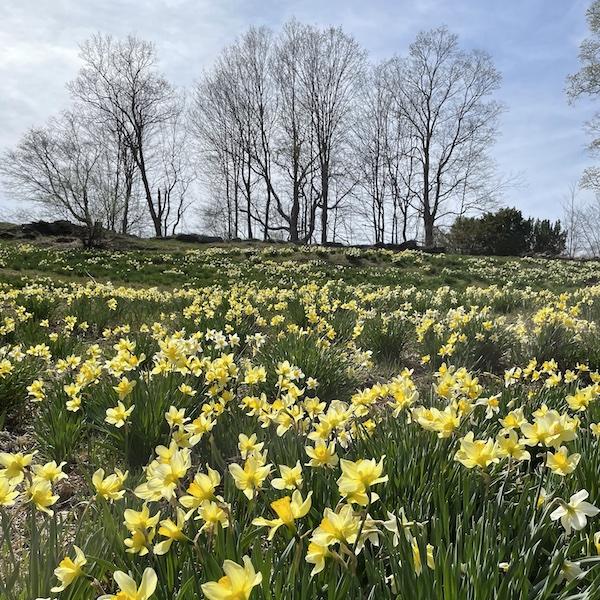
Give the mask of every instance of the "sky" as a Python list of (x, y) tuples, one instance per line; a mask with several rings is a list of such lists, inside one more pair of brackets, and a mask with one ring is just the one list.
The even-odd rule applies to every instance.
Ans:
[[(373, 61), (404, 54), (417, 33), (443, 24), (458, 35), (463, 49), (479, 48), (489, 52), (504, 78), (496, 97), (507, 106), (500, 122), (500, 136), (492, 152), (502, 174), (520, 182), (506, 191), (503, 204), (520, 208), (526, 216), (559, 219), (570, 185), (577, 182), (584, 168), (594, 163), (586, 150), (587, 137), (583, 126), (595, 110), (593, 100), (569, 105), (564, 90), (567, 75), (578, 70), (578, 46), (587, 33), (585, 12), (591, 0), (160, 0), (0, 0), (0, 151), (14, 146), (27, 128), (41, 124), (70, 103), (65, 83), (74, 78), (79, 67), (78, 44), (97, 31), (122, 36), (132, 33), (156, 43), (164, 72), (178, 86), (191, 86), (220, 52), (250, 25), (266, 25), (276, 29), (289, 18), (320, 25), (340, 25), (366, 48)], [(18, 206), (0, 190), (0, 218), (11, 217)]]

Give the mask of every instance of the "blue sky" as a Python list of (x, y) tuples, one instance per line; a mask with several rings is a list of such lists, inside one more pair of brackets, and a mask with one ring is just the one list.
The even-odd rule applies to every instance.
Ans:
[[(459, 35), (462, 47), (488, 50), (504, 77), (498, 97), (508, 107), (501, 121), (501, 135), (492, 153), (504, 174), (520, 175), (521, 185), (506, 192), (505, 204), (519, 206), (527, 215), (554, 218), (561, 217), (561, 204), (568, 192), (569, 185), (577, 181), (583, 169), (594, 161), (587, 153), (584, 124), (595, 108), (590, 100), (569, 107), (564, 91), (566, 75), (577, 70), (578, 45), (586, 34), (585, 12), (591, 0), (305, 0), (301, 1), (239, 0), (4, 0), (0, 5), (0, 149), (12, 146), (27, 127), (42, 123), (69, 102), (64, 83), (75, 76), (78, 66), (78, 43), (96, 31), (122, 35), (133, 33), (156, 42), (164, 69), (175, 84), (190, 86), (205, 67), (209, 66), (219, 50), (251, 24), (277, 27), (291, 16), (310, 23), (341, 25), (368, 50), (373, 61), (404, 52), (418, 31), (444, 24)], [(0, 217), (10, 215), (16, 206), (0, 191)]]

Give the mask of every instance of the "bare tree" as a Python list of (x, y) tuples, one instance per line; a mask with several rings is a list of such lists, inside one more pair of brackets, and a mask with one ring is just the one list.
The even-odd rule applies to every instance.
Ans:
[(241, 154), (235, 121), (232, 117), (230, 107), (224, 92), (225, 85), (223, 81), (224, 74), (215, 70), (205, 74), (195, 89), (192, 102), (190, 124), (204, 176), (204, 180), (210, 199), (205, 208), (205, 212), (210, 216), (210, 224), (214, 226), (229, 239), (237, 238), (240, 234), (240, 188)]
[(388, 134), (392, 99), (385, 81), (384, 66), (379, 65), (370, 71), (366, 80), (360, 106), (356, 113), (355, 136), (355, 157), (359, 188), (370, 201), (362, 203), (363, 213), (371, 223), (375, 243), (385, 242), (386, 222), (386, 205), (388, 198), (388, 170), (389, 164), (388, 147)]
[(94, 243), (102, 218), (106, 216), (102, 202), (99, 181), (100, 164), (102, 156), (102, 147), (96, 143), (75, 113), (66, 111), (58, 118), (52, 119), (45, 128), (31, 128), (23, 137), (15, 149), (7, 152), (0, 162), (0, 170), (11, 193), (16, 197), (36, 202), (53, 215), (60, 215), (83, 225), (87, 232), (85, 241), (88, 245)]
[(76, 103), (73, 110), (89, 134), (91, 142), (97, 146), (100, 152), (96, 177), (97, 189), (103, 208), (104, 216), (103, 220), (107, 229), (125, 234), (135, 231), (140, 231), (145, 214), (139, 193), (139, 179), (134, 161), (125, 141), (118, 131), (112, 131), (104, 126), (103, 122), (97, 122), (92, 113)]
[(152, 169), (157, 182), (156, 205), (156, 212), (161, 220), (161, 230), (164, 235), (175, 233), (192, 201), (190, 189), (195, 179), (195, 174), (191, 162), (190, 137), (187, 125), (187, 109), (185, 97), (181, 96), (173, 109), (171, 117), (160, 129), (155, 161)]
[(77, 77), (69, 86), (73, 96), (90, 109), (96, 119), (121, 140), (137, 169), (150, 217), (157, 237), (165, 235), (165, 214), (171, 207), (159, 194), (160, 175), (150, 170), (160, 129), (173, 120), (176, 105), (174, 89), (157, 68), (157, 59), (154, 45), (131, 35), (123, 40), (115, 40), (109, 36), (95, 35), (81, 46), (81, 58), (84, 64)]
[(277, 126), (274, 132), (273, 151), (273, 161), (277, 166), (281, 189), (275, 196), (277, 214), (289, 234), (290, 242), (306, 242), (310, 240), (315, 230), (317, 205), (316, 201), (317, 197), (313, 184), (316, 171), (315, 137), (308, 105), (307, 90), (303, 85), (300, 74), (300, 66), (306, 51), (307, 27), (294, 20), (285, 24), (281, 33), (276, 40), (271, 61), (271, 66), (277, 97)]
[[(358, 92), (363, 80), (366, 57), (365, 52), (354, 39), (343, 32), (341, 28), (330, 28), (323, 30), (312, 28), (305, 28), (305, 49), (300, 63), (299, 74), (301, 82), (307, 92), (304, 100), (306, 110), (310, 115), (314, 136), (319, 177), (318, 202), (320, 214), (321, 243), (328, 243), (328, 221), (329, 211), (338, 207), (340, 200), (334, 200), (330, 195), (332, 179), (335, 175), (335, 161), (340, 159), (349, 142), (349, 127)], [(348, 194), (341, 194), (339, 198), (345, 199)]]
[(595, 167), (590, 167), (584, 171), (580, 184), (583, 189), (588, 190), (594, 193), (594, 198), (585, 204), (577, 206), (575, 195), (571, 198), (573, 206), (573, 219), (576, 226), (576, 238), (585, 253), (591, 256), (600, 256), (600, 169)]
[[(580, 71), (567, 77), (567, 90), (568, 98), (572, 102), (584, 96), (595, 98), (600, 94), (600, 0), (594, 0), (586, 12), (586, 18), (591, 35), (582, 41), (580, 46), (579, 59), (581, 64)], [(600, 113), (596, 113), (587, 126), (592, 137), (591, 150), (600, 148)]]
[(457, 199), (464, 210), (470, 205), (479, 205), (482, 194), (478, 191), (470, 198), (468, 192), (479, 189), (479, 165), (487, 159), (487, 152), (495, 137), (501, 105), (490, 97), (499, 86), (500, 76), (488, 55), (481, 51), (462, 52), (458, 45), (458, 38), (444, 27), (419, 34), (410, 48), (408, 59), (394, 59), (393, 91), (397, 98), (396, 108), (401, 119), (406, 121), (415, 141), (412, 157), (418, 169), (418, 179), (411, 183), (411, 189), (418, 202), (424, 228), (426, 246), (434, 245), (434, 227), (445, 215), (456, 213)]
[(579, 186), (577, 183), (572, 183), (569, 187), (568, 193), (564, 200), (562, 205), (563, 211), (563, 217), (562, 221), (566, 228), (567, 237), (565, 251), (567, 255), (572, 258), (576, 256), (581, 247), (581, 228), (579, 223), (581, 210), (577, 198)]

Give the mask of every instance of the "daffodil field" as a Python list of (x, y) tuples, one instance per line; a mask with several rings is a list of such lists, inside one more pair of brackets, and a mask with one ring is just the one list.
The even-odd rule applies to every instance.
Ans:
[(371, 249), (305, 248), (272, 245), (89, 251), (3, 242), (0, 251), (0, 599), (236, 600), (349, 599), (381, 600), (600, 599), (600, 262), (473, 258)]

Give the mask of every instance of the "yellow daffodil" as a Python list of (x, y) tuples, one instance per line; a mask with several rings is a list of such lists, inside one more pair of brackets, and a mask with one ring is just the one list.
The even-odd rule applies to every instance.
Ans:
[(314, 566), (311, 572), (311, 577), (323, 571), (325, 564), (325, 560), (331, 553), (326, 545), (320, 545), (311, 541), (309, 543), (307, 553), (305, 559), (307, 563), (314, 564)]
[(270, 505), (272, 509), (277, 515), (278, 519), (273, 519), (255, 518), (252, 522), (253, 525), (261, 527), (265, 526), (270, 528), (267, 540), (271, 540), (279, 527), (285, 526), (294, 531), (296, 530), (295, 521), (305, 516), (309, 511), (311, 507), (312, 490), (303, 501), (300, 491), (296, 490), (291, 497), (287, 496), (274, 501)]
[(257, 444), (257, 436), (254, 432), (250, 437), (240, 432), (238, 439), (238, 447), (240, 451), (241, 457), (244, 461), (248, 456), (254, 452), (261, 452), (264, 446), (263, 442)]
[(131, 534), (130, 538), (125, 539), (124, 543), (127, 547), (127, 553), (136, 553), (142, 556), (146, 555), (155, 536), (155, 528), (160, 518), (160, 511), (151, 517), (148, 506), (145, 503), (140, 512), (130, 509), (124, 510), (124, 523)]
[(294, 490), (302, 487), (303, 480), (302, 473), (302, 468), (299, 460), (293, 468), (285, 465), (279, 465), (281, 477), (273, 479), (271, 483), (272, 487), (279, 490)]
[(193, 510), (199, 507), (205, 501), (211, 500), (215, 498), (216, 489), (219, 485), (221, 481), (220, 474), (207, 465), (207, 474), (199, 472), (195, 475), (193, 480), (187, 488), (187, 494), (180, 497), (179, 502), (186, 508)]
[(77, 579), (82, 573), (82, 567), (88, 563), (81, 549), (77, 546), (73, 546), (75, 553), (75, 558), (73, 559), (67, 556), (60, 562), (58, 567), (54, 570), (54, 574), (60, 582), (60, 585), (52, 588), (51, 592), (55, 593), (63, 591)]
[(234, 480), (236, 487), (243, 492), (248, 499), (252, 500), (256, 491), (260, 490), (265, 480), (270, 473), (272, 464), (264, 464), (260, 455), (251, 455), (245, 462), (243, 468), (236, 463), (229, 465), (229, 471)]
[(64, 461), (57, 465), (56, 461), (51, 461), (42, 465), (33, 465), (32, 468), (35, 477), (41, 479), (45, 479), (53, 483), (60, 480), (67, 479), (68, 476), (62, 470), (67, 463)]
[(475, 440), (473, 432), (468, 432), (460, 441), (460, 448), (456, 453), (454, 459), (468, 468), (478, 467), (484, 469), (491, 464), (499, 462), (499, 454), (497, 445), (490, 437), (486, 440)]
[(529, 460), (531, 457), (529, 453), (519, 439), (518, 434), (512, 428), (503, 435), (497, 436), (496, 440), (498, 457), (509, 457), (514, 460), (519, 461)]
[(158, 580), (156, 573), (153, 569), (148, 567), (144, 570), (139, 587), (132, 577), (121, 571), (117, 571), (112, 575), (119, 588), (119, 592), (115, 595), (108, 594), (100, 596), (97, 600), (149, 600), (155, 592), (157, 586)]
[(8, 507), (14, 505), (20, 493), (16, 490), (15, 486), (11, 485), (10, 481), (8, 478), (0, 476), (0, 506), (4, 506)]
[(30, 465), (36, 452), (30, 454), (16, 453), (13, 454), (4, 452), (0, 452), (0, 464), (3, 468), (0, 469), (0, 477), (4, 477), (8, 479), (11, 484), (17, 484), (23, 481), (25, 469)]
[(106, 409), (106, 415), (105, 422), (113, 425), (118, 428), (123, 427), (132, 413), (136, 405), (132, 405), (127, 409), (121, 401), (118, 401), (117, 406), (113, 408)]
[(371, 487), (377, 484), (388, 482), (388, 476), (383, 474), (383, 462), (385, 457), (383, 457), (377, 462), (373, 459), (361, 459), (355, 462), (344, 459), (340, 459), (340, 466), (342, 470), (342, 474), (337, 481), (338, 486), (341, 496), (351, 503), (356, 503), (363, 506), (378, 499), (378, 495), (370, 491)]
[(122, 377), (119, 382), (118, 385), (113, 387), (118, 396), (121, 401), (125, 399), (129, 395), (131, 394), (137, 382), (135, 381), (129, 381), (127, 377)]
[(128, 476), (128, 470), (124, 473), (118, 469), (116, 469), (114, 474), (111, 474), (105, 477), (105, 470), (101, 468), (94, 472), (92, 479), (92, 483), (98, 495), (111, 502), (122, 499), (125, 493), (123, 485)]
[(187, 517), (185, 512), (179, 508), (177, 510), (177, 518), (176, 522), (169, 518), (161, 521), (159, 525), (158, 534), (166, 538), (154, 546), (154, 553), (158, 555), (166, 554), (174, 541), (181, 541), (187, 539), (183, 531)]
[(50, 482), (44, 479), (34, 479), (30, 484), (26, 485), (25, 492), (27, 499), (35, 505), (36, 509), (51, 516), (55, 513), (49, 507), (55, 504), (59, 500), (59, 496), (54, 494)]
[[(229, 526), (229, 520), (228, 513), (230, 510), (229, 506), (224, 504), (223, 502), (219, 502), (204, 500), (198, 508), (198, 519), (205, 521), (201, 528), (201, 531), (213, 531), (218, 524), (221, 528), (225, 528)], [(227, 511), (223, 509), (227, 507)]]
[(167, 422), (171, 428), (178, 427), (183, 427), (189, 419), (185, 417), (185, 409), (177, 409), (173, 404), (165, 414), (165, 418)]
[(348, 545), (352, 545), (357, 540), (361, 519), (359, 515), (356, 515), (350, 504), (344, 504), (336, 513), (329, 508), (325, 508), (324, 516), (320, 524), (313, 533), (311, 541), (318, 545), (327, 547), (335, 543), (342, 543)]
[(579, 453), (568, 454), (568, 450), (565, 446), (561, 446), (555, 453), (547, 452), (546, 457), (546, 464), (553, 473), (561, 476), (565, 476), (573, 472), (577, 466), (581, 457)]
[(243, 566), (236, 563), (230, 560), (226, 560), (223, 565), (225, 575), (216, 582), (209, 582), (201, 585), (202, 592), (208, 600), (249, 600), (251, 594), (254, 587), (261, 584), (262, 580), (262, 574), (256, 572), (248, 556), (243, 556)]
[(335, 451), (335, 441), (328, 444), (321, 440), (318, 440), (313, 447), (309, 446), (305, 446), (306, 453), (310, 459), (306, 466), (317, 467), (326, 467), (331, 468), (338, 464), (339, 459)]

